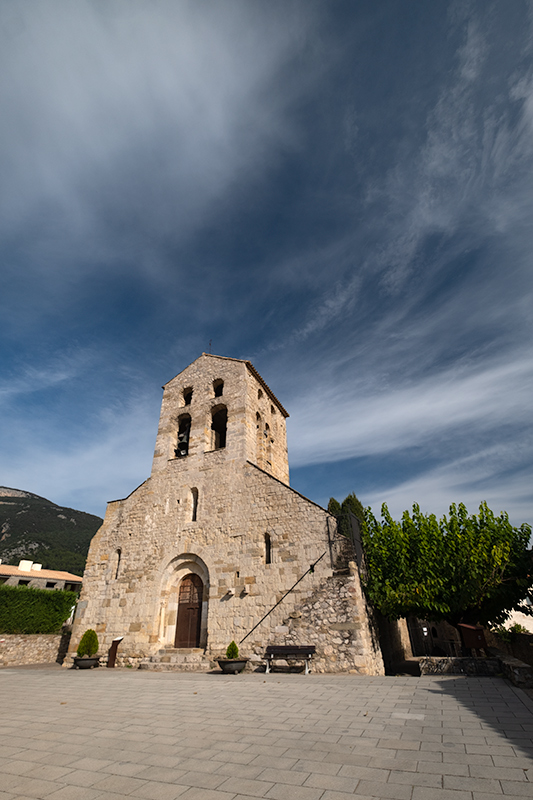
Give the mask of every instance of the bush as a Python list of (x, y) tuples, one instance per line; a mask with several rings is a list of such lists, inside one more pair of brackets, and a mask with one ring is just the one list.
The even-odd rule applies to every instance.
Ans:
[(0, 585), (0, 632), (8, 634), (47, 634), (59, 632), (62, 625), (69, 616), (78, 599), (77, 594), (71, 591), (41, 589), (32, 587)]
[(232, 641), (228, 646), (226, 652), (226, 658), (229, 659), (233, 659), (238, 658), (239, 654), (239, 649), (235, 641)]
[(91, 657), (97, 653), (99, 646), (98, 638), (96, 632), (92, 629), (88, 629), (83, 635), (77, 649), (77, 656), (80, 657), (87, 656)]

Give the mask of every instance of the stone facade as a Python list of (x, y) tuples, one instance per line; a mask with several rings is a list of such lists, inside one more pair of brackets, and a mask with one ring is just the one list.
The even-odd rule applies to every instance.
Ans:
[[(317, 667), (322, 671), (356, 670), (368, 674), (382, 674), (383, 668), (379, 646), (373, 637), (356, 570), (342, 577), (335, 573), (331, 542), (335, 529), (334, 519), (322, 508), (290, 488), (285, 421), (288, 414), (249, 362), (204, 354), (165, 386), (151, 476), (127, 498), (109, 503), (103, 524), (91, 543), (71, 644), (74, 649), (86, 628), (95, 628), (104, 654), (115, 637), (123, 636), (117, 663), (137, 664), (156, 661), (159, 653), (165, 652), (165, 663), (183, 653), (202, 652), (208, 665), (224, 653), (229, 641), (246, 639), (240, 651), (257, 659), (268, 644), (317, 643)], [(304, 574), (300, 583), (250, 636), (246, 635)], [(183, 634), (186, 618), (195, 629)]]

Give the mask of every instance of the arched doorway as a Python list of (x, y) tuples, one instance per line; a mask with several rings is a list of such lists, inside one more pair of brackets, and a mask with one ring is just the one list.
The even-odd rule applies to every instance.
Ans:
[(200, 646), (200, 638), (203, 592), (203, 582), (197, 574), (189, 573), (183, 578), (179, 587), (177, 618), (175, 648), (196, 648)]

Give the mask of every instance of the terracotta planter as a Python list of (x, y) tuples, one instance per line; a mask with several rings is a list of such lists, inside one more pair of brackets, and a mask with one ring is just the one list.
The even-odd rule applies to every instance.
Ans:
[(244, 669), (249, 658), (243, 658), (239, 657), (234, 659), (217, 659), (219, 665), (223, 673), (230, 674), (236, 674), (242, 672)]
[(79, 669), (91, 669), (99, 666), (99, 656), (83, 657), (73, 656), (74, 668)]

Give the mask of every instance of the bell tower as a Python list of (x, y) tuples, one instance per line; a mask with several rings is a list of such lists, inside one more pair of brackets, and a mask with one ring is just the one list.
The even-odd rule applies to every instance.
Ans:
[(224, 462), (251, 462), (284, 483), (289, 484), (289, 474), (285, 420), (289, 415), (249, 361), (217, 356), (203, 353), (199, 358), (163, 387), (164, 391), (152, 470), (152, 474), (168, 469), (207, 469), (212, 465), (220, 465)]

